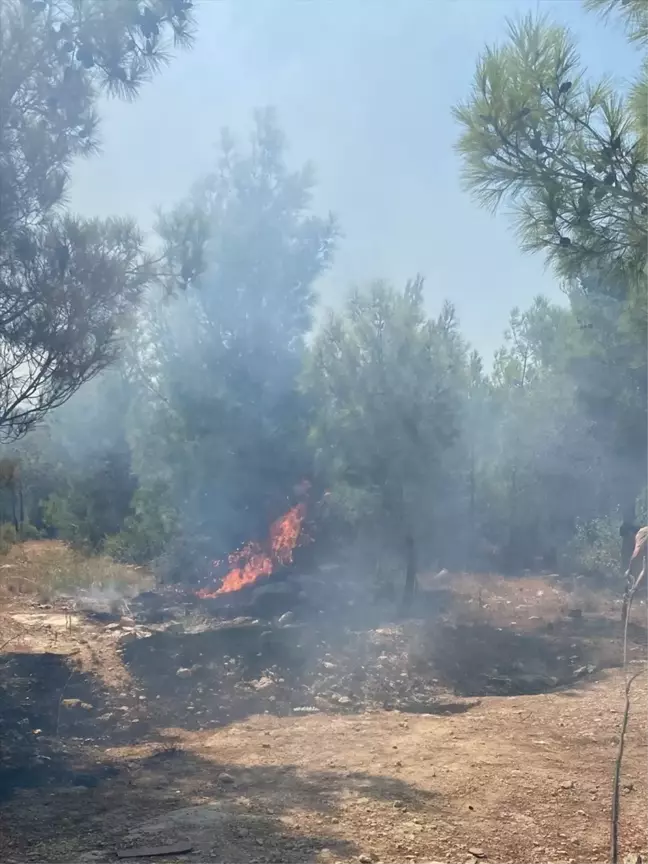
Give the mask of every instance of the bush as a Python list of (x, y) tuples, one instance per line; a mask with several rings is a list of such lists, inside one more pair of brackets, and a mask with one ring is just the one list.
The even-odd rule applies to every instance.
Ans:
[(23, 523), (20, 527), (20, 538), (22, 541), (33, 540), (38, 540), (42, 538), (43, 534), (38, 528), (30, 523)]
[(6, 555), (17, 541), (17, 533), (14, 525), (10, 523), (0, 524), (0, 555)]
[(586, 575), (619, 578), (621, 574), (619, 519), (611, 517), (604, 517), (585, 522), (578, 522), (575, 535), (566, 550), (566, 562), (570, 570)]
[(158, 535), (152, 534), (142, 530), (138, 530), (139, 526), (129, 524), (118, 533), (105, 538), (102, 548), (103, 553), (116, 561), (128, 564), (148, 564), (162, 554), (164, 546), (164, 540)]

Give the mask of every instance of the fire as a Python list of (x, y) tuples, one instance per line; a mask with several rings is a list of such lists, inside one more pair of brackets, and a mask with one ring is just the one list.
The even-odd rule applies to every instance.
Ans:
[[(276, 565), (286, 566), (292, 562), (294, 549), (299, 542), (306, 511), (305, 504), (301, 501), (271, 525), (268, 541), (263, 544), (253, 541), (248, 542), (239, 550), (228, 556), (228, 564), (230, 568), (223, 580), (220, 588), (216, 592), (206, 588), (197, 592), (200, 597), (207, 598), (240, 590), (244, 586), (252, 584), (262, 577), (268, 576), (273, 572)], [(217, 566), (221, 563), (217, 561), (213, 563)]]

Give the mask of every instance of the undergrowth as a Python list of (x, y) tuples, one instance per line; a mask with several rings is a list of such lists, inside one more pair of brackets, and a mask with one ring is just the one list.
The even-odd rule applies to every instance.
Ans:
[(43, 602), (49, 602), (57, 597), (75, 595), (78, 591), (110, 590), (121, 595), (132, 595), (150, 586), (152, 582), (151, 574), (143, 568), (121, 564), (106, 556), (89, 556), (58, 541), (43, 540), (14, 545), (4, 558), (4, 565), (0, 570), (0, 591), (7, 593), (36, 594)]

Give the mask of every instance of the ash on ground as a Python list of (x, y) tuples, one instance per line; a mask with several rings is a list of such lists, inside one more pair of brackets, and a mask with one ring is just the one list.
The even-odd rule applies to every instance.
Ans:
[(176, 590), (165, 595), (150, 592), (130, 602), (134, 624), (122, 638), (124, 661), (135, 677), (146, 686), (153, 711), (164, 715), (168, 724), (194, 728), (221, 724), (255, 713), (269, 712), (279, 714), (320, 711), (353, 712), (382, 708), (434, 713), (443, 709), (444, 689), (431, 670), (414, 671), (412, 649), (415, 623), (388, 624), (383, 610), (367, 600), (362, 591), (338, 586), (332, 570), (323, 575), (268, 581), (244, 590), (203, 599)]

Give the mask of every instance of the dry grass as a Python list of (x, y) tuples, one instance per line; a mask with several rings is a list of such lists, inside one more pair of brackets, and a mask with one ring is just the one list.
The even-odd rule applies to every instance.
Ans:
[(40, 540), (16, 544), (2, 560), (0, 567), (0, 595), (33, 594), (46, 603), (58, 597), (73, 594), (80, 590), (112, 590), (121, 595), (129, 596), (152, 586), (152, 575), (144, 568), (118, 563), (105, 556), (88, 556), (74, 550), (60, 541)]

